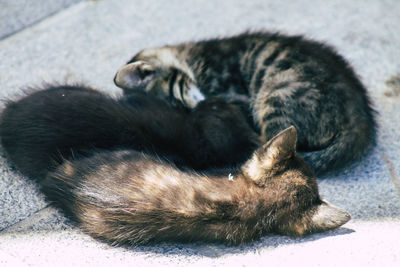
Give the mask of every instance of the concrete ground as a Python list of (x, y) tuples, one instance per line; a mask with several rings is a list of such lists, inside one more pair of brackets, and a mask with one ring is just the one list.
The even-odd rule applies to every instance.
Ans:
[[(352, 64), (369, 91), (379, 115), (378, 120), (380, 127), (377, 146), (366, 159), (334, 176), (318, 180), (322, 197), (352, 213), (352, 220), (339, 229), (302, 238), (291, 238), (274, 235), (269, 235), (248, 246), (235, 247), (201, 244), (166, 244), (133, 248), (114, 248), (94, 240), (70, 225), (58, 211), (48, 206), (36, 185), (20, 175), (9, 165), (0, 146), (0, 266), (86, 266), (125, 265), (138, 266), (171, 265), (289, 266), (400, 266), (400, 171), (400, 2), (396, 0), (366, 0), (362, 1), (330, 0), (323, 1), (305, 0), (286, 1), (264, 0), (199, 1), (160, 0), (36, 1), (7, 0), (0, 2), (0, 99), (16, 98), (24, 88), (41, 85), (45, 82), (83, 82), (114, 95), (122, 93), (112, 83), (115, 71), (134, 54), (143, 48), (218, 36), (230, 35), (247, 30), (267, 29), (292, 34), (300, 34), (332, 44)], [(5, 106), (1, 102), (0, 111)]]

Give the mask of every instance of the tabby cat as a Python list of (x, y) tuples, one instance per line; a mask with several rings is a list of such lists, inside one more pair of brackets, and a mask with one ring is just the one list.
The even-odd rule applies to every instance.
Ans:
[(214, 242), (238, 245), (258, 239), (265, 233), (273, 232), (295, 236), (336, 228), (348, 221), (350, 217), (348, 213), (330, 205), (320, 199), (316, 182), (309, 167), (296, 153), (296, 131), (294, 127), (290, 127), (279, 134), (255, 152), (248, 161), (235, 171), (217, 176), (208, 176), (190, 171), (183, 172), (174, 166), (155, 157), (131, 150), (126, 150), (99, 152), (89, 157), (78, 160), (66, 161), (47, 176), (42, 183), (44, 193), (76, 221), (84, 231), (96, 238), (114, 245), (135, 245), (168, 241), (191, 242), (197, 241)]
[(258, 136), (249, 126), (239, 107), (216, 98), (207, 99), (192, 110), (171, 107), (167, 102), (155, 97), (139, 92), (119, 100), (114, 99), (88, 87), (82, 86), (50, 86), (45, 89), (35, 92), (17, 101), (9, 101), (1, 117), (0, 134), (2, 144), (10, 159), (23, 174), (39, 180), (43, 179), (49, 170), (71, 157), (88, 156), (94, 149), (108, 149), (129, 148), (157, 155), (174, 162), (183, 168), (188, 167), (199, 170), (216, 167), (227, 167), (242, 163), (247, 160), (256, 148), (260, 145)]
[(264, 141), (269, 140), (279, 132), (293, 124), (298, 129), (299, 135), (297, 147), (314, 171), (319, 174), (338, 169), (358, 159), (368, 151), (374, 143), (376, 130), (375, 115), (366, 90), (348, 63), (329, 46), (297, 36), (287, 36), (275, 33), (260, 32), (256, 33), (244, 33), (233, 37), (186, 43), (176, 45), (145, 49), (138, 53), (123, 67), (117, 72), (114, 81), (128, 95), (133, 92), (142, 90), (174, 102), (178, 101), (191, 108), (195, 107), (200, 101), (211, 96), (219, 96), (230, 102), (240, 103), (260, 133)]

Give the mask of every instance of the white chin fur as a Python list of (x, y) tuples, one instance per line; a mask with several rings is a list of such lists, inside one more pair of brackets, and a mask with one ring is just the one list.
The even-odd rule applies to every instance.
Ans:
[(186, 91), (185, 95), (184, 100), (185, 98), (185, 103), (191, 108), (193, 108), (200, 102), (206, 98), (196, 86), (192, 86)]

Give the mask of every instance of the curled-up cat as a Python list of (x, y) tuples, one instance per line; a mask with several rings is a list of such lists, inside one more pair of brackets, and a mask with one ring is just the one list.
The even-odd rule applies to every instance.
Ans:
[(253, 241), (270, 232), (296, 236), (337, 228), (348, 221), (350, 217), (348, 213), (325, 202), (319, 196), (317, 184), (311, 170), (302, 158), (296, 155), (296, 131), (294, 127), (290, 127), (271, 139), (268, 143), (256, 150), (249, 160), (234, 172), (218, 176), (208, 176), (188, 171), (184, 172), (156, 157), (132, 150), (118, 150), (94, 153), (91, 157), (67, 161), (48, 174), (42, 183), (44, 193), (86, 232), (96, 238), (114, 245), (136, 245), (166, 241), (191, 242), (199, 241), (208, 242), (218, 242), (236, 245)]
[(186, 43), (176, 45), (145, 49), (135, 55), (115, 76), (115, 83), (127, 94), (137, 90), (143, 90), (154, 94), (162, 98), (179, 101), (192, 108), (200, 101), (211, 96), (219, 96), (231, 102), (238, 102), (247, 108), (250, 117), (265, 141), (291, 125), (295, 126), (299, 133), (298, 150), (316, 173), (321, 174), (331, 170), (336, 170), (358, 159), (366, 153), (374, 144), (376, 128), (373, 110), (366, 90), (348, 63), (329, 46), (297, 36), (288, 36), (263, 32), (246, 33), (233, 37)]
[(0, 134), (2, 144), (10, 159), (23, 174), (39, 180), (43, 179), (49, 170), (64, 160), (78, 155), (88, 156), (93, 149), (107, 149), (128, 148), (155, 154), (174, 162), (180, 166), (198, 169), (217, 167), (227, 167), (244, 162), (259, 145), (259, 138), (249, 126), (239, 107), (216, 98), (205, 101), (192, 110), (172, 108), (169, 103), (158, 98), (139, 92), (121, 100), (117, 100), (90, 88), (82, 86), (49, 86), (44, 90), (37, 91), (17, 101), (9, 101), (1, 117)]

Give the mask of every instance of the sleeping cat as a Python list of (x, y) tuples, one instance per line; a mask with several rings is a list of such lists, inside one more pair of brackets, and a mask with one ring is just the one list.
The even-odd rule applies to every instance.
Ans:
[[(59, 207), (85, 231), (94, 237), (114, 245), (134, 245), (164, 241), (203, 241), (239, 244), (255, 240), (268, 232), (298, 236), (339, 227), (351, 218), (348, 213), (330, 205), (320, 199), (316, 182), (309, 167), (296, 153), (297, 132), (294, 127), (286, 129), (253, 153), (251, 152), (257, 144), (257, 138), (236, 106), (217, 99), (208, 98), (191, 111), (172, 108), (164, 101), (141, 93), (136, 93), (119, 101), (115, 100), (87, 87), (75, 86), (51, 86), (46, 90), (36, 92), (18, 101), (10, 102), (2, 114), (0, 130), (3, 146), (11, 160), (22, 172), (39, 181), (43, 192), (52, 203)], [(182, 170), (169, 161), (162, 160), (159, 156), (196, 165), (246, 161), (239, 167), (214, 175), (201, 174), (188, 169)]]
[(122, 88), (127, 95), (138, 90), (149, 92), (162, 98), (181, 102), (188, 107), (192, 108), (203, 99), (212, 96), (219, 96), (230, 102), (240, 103), (261, 134), (265, 142), (287, 127), (294, 125), (299, 133), (297, 148), (318, 175), (331, 170), (335, 170), (358, 159), (368, 151), (374, 143), (376, 128), (373, 111), (367, 92), (348, 63), (329, 46), (297, 36), (288, 36), (263, 32), (241, 34), (233, 37), (186, 43), (165, 47), (145, 49), (135, 55), (115, 76), (115, 84)]
[(211, 98), (201, 103), (193, 110), (173, 108), (166, 102), (158, 98), (139, 92), (120, 100), (116, 100), (90, 88), (82, 86), (49, 86), (44, 90), (35, 92), (17, 101), (9, 101), (1, 117), (0, 134), (2, 144), (11, 160), (22, 173), (32, 178), (43, 179), (49, 170), (63, 161), (72, 157), (88, 156), (93, 149), (107, 149), (128, 148), (147, 152), (172, 161), (180, 166), (201, 169), (217, 167), (228, 167), (244, 162), (259, 145), (259, 138), (249, 126), (239, 107), (216, 98)]
[(70, 216), (86, 232), (96, 238), (114, 245), (135, 245), (168, 241), (191, 242), (195, 241), (218, 242), (236, 245), (256, 240), (266, 233), (272, 232), (295, 236), (336, 228), (348, 221), (350, 217), (348, 213), (330, 205), (320, 199), (316, 182), (309, 167), (296, 153), (296, 131), (293, 126), (275, 136), (266, 144), (254, 152), (250, 159), (234, 172), (216, 176), (207, 176), (191, 171), (184, 172), (158, 158), (131, 150), (119, 150), (94, 153), (91, 157), (66, 161), (48, 175), (42, 183), (44, 193)]

